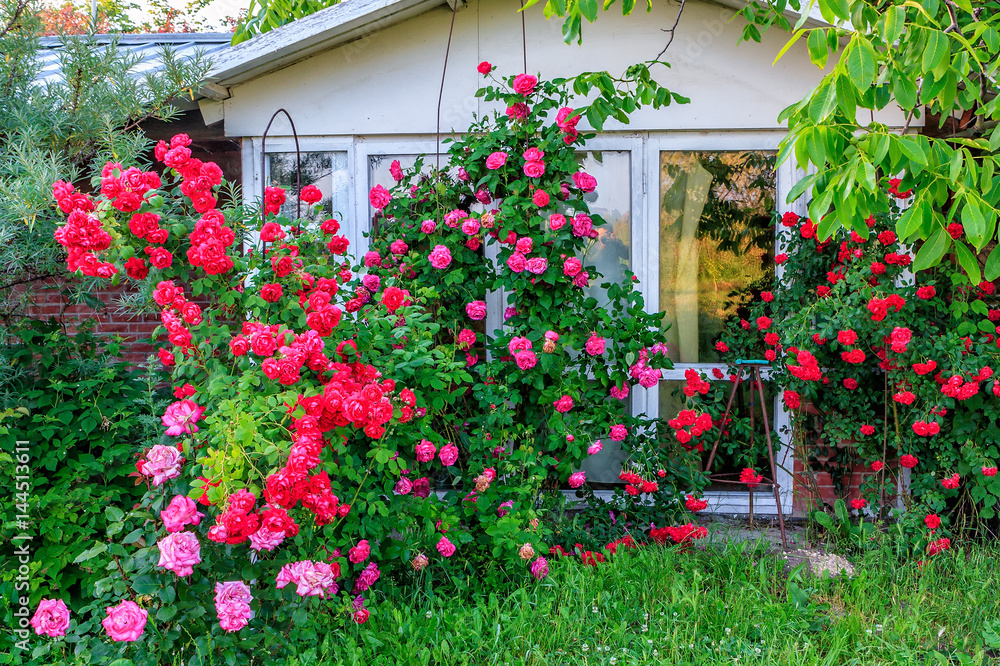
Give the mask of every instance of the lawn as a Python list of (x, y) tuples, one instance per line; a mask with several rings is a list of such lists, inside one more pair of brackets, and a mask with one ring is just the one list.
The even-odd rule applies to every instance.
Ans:
[(795, 665), (1000, 663), (1000, 549), (955, 549), (922, 566), (900, 558), (888, 547), (851, 557), (857, 571), (853, 578), (818, 580), (796, 570), (785, 572), (783, 562), (758, 543), (716, 545), (684, 552), (675, 548), (649, 547), (616, 556), (613, 561), (596, 568), (581, 566), (577, 560), (552, 561), (552, 575), (542, 582), (484, 596), (462, 598), (416, 590), (398, 597), (368, 600), (373, 613), (368, 624), (329, 634), (323, 644), (299, 654), (296, 665), (321, 664), (769, 664)]

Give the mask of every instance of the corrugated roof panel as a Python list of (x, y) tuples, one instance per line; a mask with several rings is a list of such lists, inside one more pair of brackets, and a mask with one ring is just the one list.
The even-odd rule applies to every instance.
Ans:
[[(95, 35), (94, 40), (98, 48), (102, 48), (115, 41), (119, 49), (128, 50), (141, 59), (130, 72), (136, 76), (141, 76), (149, 72), (155, 72), (162, 68), (162, 51), (165, 46), (173, 50), (182, 58), (193, 58), (199, 52), (207, 56), (228, 48), (232, 37), (231, 33), (158, 33), (138, 35)], [(40, 67), (36, 82), (43, 84), (54, 83), (62, 79), (60, 56), (62, 48), (62, 39), (58, 37), (45, 37), (40, 40), (41, 44), (38, 54)]]

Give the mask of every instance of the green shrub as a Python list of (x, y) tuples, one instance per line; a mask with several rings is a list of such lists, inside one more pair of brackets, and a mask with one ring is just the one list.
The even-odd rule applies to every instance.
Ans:
[[(114, 343), (102, 348), (89, 325), (69, 335), (57, 322), (31, 321), (15, 333), (12, 342), (0, 350), (0, 467), (4, 487), (10, 489), (10, 500), (3, 503), (2, 541), (9, 544), (17, 536), (27, 536), (30, 553), (30, 601), (32, 610), (42, 596), (59, 596), (75, 607), (82, 597), (91, 598), (94, 582), (104, 574), (90, 570), (81, 557), (88, 549), (99, 547), (122, 526), (112, 518), (121, 512), (112, 507), (131, 507), (146, 490), (145, 484), (137, 486), (130, 473), (135, 472), (133, 453), (142, 440), (155, 433), (156, 379), (111, 358), (119, 351)], [(13, 600), (18, 567), (9, 566), (0, 573), (0, 596)], [(18, 444), (28, 452), (27, 473), (14, 464)], [(3, 612), (9, 627), (16, 604), (9, 603)], [(27, 476), (30, 489), (16, 487), (17, 476)]]

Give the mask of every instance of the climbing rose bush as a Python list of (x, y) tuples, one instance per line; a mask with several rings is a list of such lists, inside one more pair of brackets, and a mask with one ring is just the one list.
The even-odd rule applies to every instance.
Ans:
[[(1000, 488), (994, 472), (1000, 452), (1000, 380), (993, 374), (1000, 366), (1000, 306), (993, 281), (971, 282), (953, 261), (931, 271), (912, 272), (911, 255), (899, 242), (894, 228), (901, 214), (898, 206), (886, 219), (871, 218), (822, 242), (816, 223), (787, 212), (781, 219), (781, 249), (774, 259), (784, 273), (773, 289), (762, 290), (752, 310), (741, 321), (734, 321), (716, 346), (726, 359), (753, 358), (769, 360), (771, 385), (781, 387), (783, 407), (791, 412), (796, 452), (809, 466), (800, 479), (807, 493), (809, 476), (828, 471), (846, 498), (848, 487), (860, 477), (861, 496), (848, 498), (859, 515), (887, 516), (896, 503), (902, 478), (907, 481), (902, 499), (907, 509), (901, 520), (918, 555), (945, 549), (947, 529), (963, 514), (994, 521)], [(719, 418), (724, 407), (719, 394), (727, 382), (713, 382), (721, 386), (694, 396), (695, 406)], [(897, 191), (895, 179), (887, 185), (900, 203), (913, 194)], [(935, 514), (935, 525), (924, 524), (924, 515)]]
[[(313, 641), (324, 624), (368, 621), (367, 600), (385, 583), (415, 577), (450, 582), (499, 563), (513, 576), (545, 578), (554, 542), (548, 515), (566, 502), (562, 489), (590, 491), (580, 461), (619, 441), (632, 458), (623, 473), (630, 502), (653, 496), (665, 522), (700, 505), (678, 503), (677, 484), (697, 493), (697, 474), (680, 473), (685, 451), (665, 446), (654, 423), (632, 415), (625, 400), (634, 386), (653, 387), (669, 365), (657, 326), (660, 317), (646, 314), (631, 273), (623, 285), (605, 281), (588, 262), (588, 248), (606, 231), (606, 221), (589, 211), (586, 198), (599, 184), (578, 166), (577, 151), (585, 138), (563, 88), (523, 74), (479, 93), (504, 107), (452, 142), (447, 169), (425, 173), (422, 160), (410, 172), (392, 165), (395, 188), (372, 188), (373, 232), (356, 266), (339, 220), (289, 220), (278, 214), (289, 193), (267, 186), (258, 223), (221, 198), (219, 167), (191, 158), (188, 136), (157, 144), (154, 156), (167, 167), (162, 177), (116, 163), (105, 167), (98, 197), (81, 196), (67, 182), (56, 183), (53, 194), (69, 218), (56, 234), (79, 272), (133, 285), (155, 303), (161, 318), (159, 361), (169, 373), (175, 400), (162, 414), (163, 441), (137, 454), (136, 480), (149, 486), (145, 501), (132, 509), (108, 507), (117, 540), (88, 550), (83, 561), (108, 568), (90, 604), (72, 610), (70, 625), (78, 636), (103, 631), (103, 640), (79, 645), (95, 659), (126, 654), (127, 643), (146, 641), (203, 655), (222, 649), (254, 660), (254, 649), (287, 644), (284, 626)], [(506, 298), (503, 321), (487, 322), (489, 293)], [(129, 659), (153, 663), (153, 651), (132, 650)], [(299, 197), (308, 206), (317, 203), (317, 192), (307, 186)], [(672, 541), (685, 542), (700, 535), (679, 527)], [(594, 553), (577, 544), (578, 557), (593, 564)]]

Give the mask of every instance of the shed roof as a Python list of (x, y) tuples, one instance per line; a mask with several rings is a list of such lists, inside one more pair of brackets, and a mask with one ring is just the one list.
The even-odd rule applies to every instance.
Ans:
[[(199, 52), (208, 55), (213, 55), (227, 48), (232, 40), (232, 33), (152, 33), (154, 34), (114, 35), (101, 34), (93, 36), (94, 43), (105, 47), (114, 41), (120, 49), (125, 49), (141, 57), (140, 61), (130, 72), (137, 76), (156, 71), (163, 67), (162, 55), (164, 47), (172, 49), (181, 58), (192, 57)], [(41, 47), (39, 50), (40, 68), (36, 81), (43, 84), (57, 82), (62, 76), (60, 54), (63, 44), (62, 37), (45, 37), (40, 40)]]

